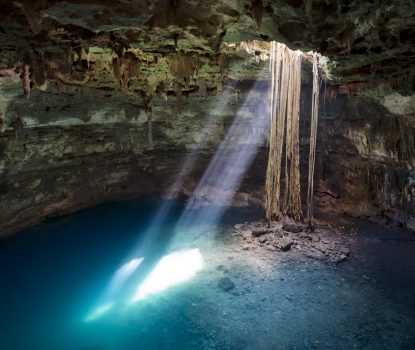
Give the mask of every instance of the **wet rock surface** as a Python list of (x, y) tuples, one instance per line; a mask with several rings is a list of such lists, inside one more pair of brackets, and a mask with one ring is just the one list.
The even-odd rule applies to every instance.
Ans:
[(233, 236), (238, 237), (242, 239), (243, 249), (248, 250), (263, 247), (270, 251), (279, 251), (283, 252), (294, 251), (302, 254), (308, 257), (336, 264), (345, 261), (348, 257), (350, 253), (350, 241), (354, 234), (353, 229), (345, 233), (343, 228), (336, 227), (335, 225), (321, 222), (313, 232), (307, 232), (304, 225), (292, 222), (286, 223), (282, 222), (272, 222), (269, 228), (268, 223), (262, 222), (247, 223), (235, 225)]

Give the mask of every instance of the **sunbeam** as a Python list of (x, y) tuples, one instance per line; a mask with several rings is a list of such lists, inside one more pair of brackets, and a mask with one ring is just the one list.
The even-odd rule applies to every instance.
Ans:
[[(230, 203), (244, 176), (258, 152), (259, 147), (264, 143), (269, 125), (269, 119), (267, 113), (267, 106), (266, 102), (258, 104), (258, 100), (254, 98), (260, 83), (256, 82), (243, 103), (226, 135), (197, 186), (176, 226), (176, 232), (181, 233), (191, 230), (192, 234), (204, 232), (218, 221), (226, 208)], [(250, 111), (248, 118), (243, 112), (246, 108)], [(195, 237), (183, 237), (184, 240)]]
[[(209, 137), (209, 133), (204, 133), (198, 143), (189, 153), (180, 165), (180, 169), (173, 183), (167, 191), (165, 197), (156, 214), (152, 219), (147, 230), (142, 234), (136, 244), (132, 249), (129, 255), (130, 257), (139, 256), (143, 256), (148, 252), (149, 248), (157, 239), (160, 235), (164, 224), (172, 209), (173, 204), (172, 200), (176, 198), (189, 174), (192, 170), (201, 152), (208, 141)], [(124, 288), (127, 281), (136, 270), (141, 263), (143, 259), (132, 258), (129, 263), (115, 272), (98, 305), (109, 305), (105, 302), (113, 297)], [(204, 125), (206, 129), (213, 124), (220, 125), (219, 120), (221, 113), (228, 103), (231, 96), (230, 91), (235, 90), (236, 81), (231, 81), (228, 85), (224, 87), (222, 94), (212, 110), (209, 112), (209, 116)], [(85, 318), (89, 321), (95, 320), (108, 311), (109, 309), (102, 312), (102, 306), (98, 306)]]

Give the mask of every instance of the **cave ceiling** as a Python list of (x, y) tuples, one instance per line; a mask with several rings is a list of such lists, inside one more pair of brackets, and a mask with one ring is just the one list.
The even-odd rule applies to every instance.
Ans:
[(192, 90), (192, 81), (195, 75), (203, 78), (206, 90), (216, 89), (223, 78), (254, 79), (261, 74), (261, 64), (268, 49), (267, 42), (274, 40), (285, 43), (292, 49), (300, 49), (305, 52), (315, 50), (328, 58), (324, 71), (326, 80), (340, 84), (387, 83), (404, 95), (411, 94), (414, 88), (415, 34), (415, 8), (413, 1), (387, 1), (293, 0), (277, 1), (255, 0), (122, 0), (114, 1), (74, 0), (8, 1), (0, 0), (0, 79), (7, 79), (14, 74), (21, 74), (24, 64), (30, 65), (32, 85), (45, 90), (49, 81), (62, 90), (64, 85), (102, 87), (112, 88), (110, 83), (118, 83), (120, 89), (145, 96), (159, 92)]

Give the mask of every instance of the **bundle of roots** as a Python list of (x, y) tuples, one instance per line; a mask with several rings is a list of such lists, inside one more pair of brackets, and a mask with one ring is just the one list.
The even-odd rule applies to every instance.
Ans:
[[(270, 56), (271, 83), (270, 100), (270, 119), (269, 152), (266, 181), (266, 199), (265, 206), (267, 220), (279, 219), (281, 214), (285, 214), (298, 221), (303, 219), (301, 199), (300, 178), (299, 126), (300, 115), (301, 69), (302, 53), (298, 51), (293, 51), (283, 44), (272, 42)], [(311, 125), (308, 182), (307, 211), (307, 219), (311, 225), (312, 219), (313, 176), (314, 170), (318, 112), (319, 84), (317, 58), (317, 54), (313, 54), (313, 91)], [(284, 176), (285, 184), (283, 199), (281, 198), (282, 162), (284, 150), (285, 152), (285, 172)]]

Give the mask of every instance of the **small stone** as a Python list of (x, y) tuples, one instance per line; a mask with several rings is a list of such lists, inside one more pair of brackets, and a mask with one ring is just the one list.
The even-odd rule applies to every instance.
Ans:
[(253, 229), (252, 232), (252, 236), (257, 237), (261, 236), (269, 232), (269, 230), (264, 228), (260, 228), (258, 229)]
[(347, 256), (343, 254), (341, 255), (340, 255), (337, 261), (339, 263), (347, 259)]
[(246, 244), (242, 246), (242, 249), (245, 250), (249, 250), (250, 246)]
[(235, 227), (234, 228), (237, 230), (239, 230), (245, 226), (244, 224), (237, 224), (233, 226)]
[(244, 237), (247, 237), (252, 235), (252, 230), (248, 229), (243, 230), (241, 231), (241, 235)]
[(235, 286), (234, 282), (229, 278), (228, 277), (224, 277), (220, 279), (217, 286), (222, 290), (222, 291), (227, 292), (233, 289)]
[(350, 253), (348, 248), (344, 247), (341, 247), (339, 250), (340, 253), (347, 256)]
[(281, 241), (280, 246), (280, 250), (284, 252), (289, 251), (294, 242), (290, 239), (283, 239), (285, 240)]
[(260, 237), (259, 240), (260, 243), (264, 243), (267, 242), (268, 238), (266, 235), (264, 235)]
[(297, 224), (291, 223), (286, 223), (288, 224), (284, 224), (282, 228), (283, 228), (283, 230), (288, 232), (297, 233), (302, 232), (303, 230), (302, 226), (301, 226)]
[(318, 235), (314, 234), (311, 236), (312, 243), (313, 242), (318, 242), (320, 241), (320, 237)]
[(275, 231), (275, 236), (279, 238), (282, 238), (283, 236), (283, 232), (281, 228), (277, 228)]

